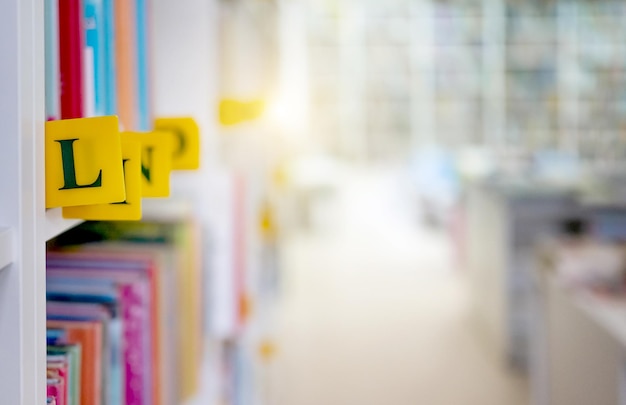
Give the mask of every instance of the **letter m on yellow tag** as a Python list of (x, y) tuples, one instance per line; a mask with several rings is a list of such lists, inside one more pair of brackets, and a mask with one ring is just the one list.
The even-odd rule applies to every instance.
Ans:
[(46, 208), (119, 202), (126, 200), (118, 119), (114, 116), (107, 117), (86, 118), (46, 122), (45, 146), (46, 190)]

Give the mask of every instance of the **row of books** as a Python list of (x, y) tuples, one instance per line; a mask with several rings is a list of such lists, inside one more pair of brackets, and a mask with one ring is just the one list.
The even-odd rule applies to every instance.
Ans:
[(123, 404), (130, 405), (175, 405), (190, 397), (197, 389), (202, 349), (202, 319), (201, 296), (202, 276), (200, 271), (198, 225), (191, 220), (180, 222), (88, 222), (52, 241), (47, 254), (47, 391), (49, 404), (64, 405), (90, 404), (95, 405)]
[(148, 28), (148, 6), (145, 0), (45, 0), (45, 96), (46, 118), (50, 120), (110, 115), (119, 115), (122, 126), (127, 130), (148, 130), (151, 122), (150, 99)]

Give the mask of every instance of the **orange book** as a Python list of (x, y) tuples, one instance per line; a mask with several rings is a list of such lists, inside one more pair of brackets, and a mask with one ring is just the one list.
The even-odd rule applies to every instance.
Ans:
[(47, 329), (62, 329), (67, 331), (67, 344), (81, 344), (81, 362), (80, 379), (81, 383), (80, 398), (81, 405), (101, 405), (102, 393), (102, 360), (101, 356), (102, 352), (102, 328), (100, 323), (93, 321), (71, 321), (47, 320)]
[(115, 4), (115, 11), (116, 33), (115, 40), (116, 52), (118, 112), (120, 122), (124, 130), (133, 130), (137, 128), (137, 115), (138, 97), (136, 88), (137, 78), (136, 25), (136, 8), (135, 1), (123, 0), (117, 0)]

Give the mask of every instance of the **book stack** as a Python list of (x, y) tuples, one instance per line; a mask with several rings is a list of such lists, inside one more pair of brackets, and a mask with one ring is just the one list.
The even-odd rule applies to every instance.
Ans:
[(201, 345), (201, 279), (197, 223), (190, 221), (168, 223), (142, 222), (88, 222), (52, 241), (47, 254), (47, 366), (48, 402), (63, 405), (93, 404), (160, 405), (178, 404), (196, 391), (199, 376)]

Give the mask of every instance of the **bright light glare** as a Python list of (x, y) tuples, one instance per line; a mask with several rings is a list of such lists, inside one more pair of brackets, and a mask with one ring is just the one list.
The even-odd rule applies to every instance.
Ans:
[(304, 102), (297, 97), (290, 97), (281, 96), (269, 101), (266, 114), (267, 119), (270, 124), (285, 130), (293, 135), (300, 135), (306, 127), (306, 110), (304, 106)]

